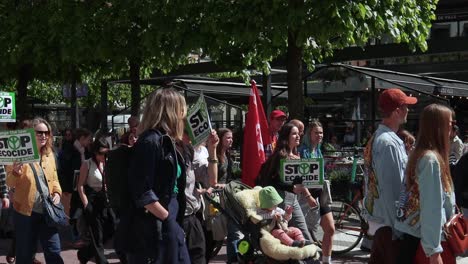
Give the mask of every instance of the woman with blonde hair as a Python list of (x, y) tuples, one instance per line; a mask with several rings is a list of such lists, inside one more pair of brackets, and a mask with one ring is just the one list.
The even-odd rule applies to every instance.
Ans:
[(403, 183), (397, 211), (397, 220), (395, 224), (395, 229), (404, 233), (400, 246), (400, 250), (397, 263), (456, 263), (455, 258), (447, 246), (443, 232), (443, 226), (455, 211), (455, 199), (452, 180), (451, 179), (448, 159), (450, 146), (449, 135), (452, 124), (452, 112), (450, 108), (437, 104), (432, 104), (425, 107), (420, 116), (419, 131), (415, 148), (409, 158)]
[(186, 115), (186, 105), (184, 97), (177, 90), (164, 88), (155, 91), (147, 98), (138, 132), (139, 134), (138, 140), (134, 146), (130, 162), (128, 184), (133, 207), (130, 213), (128, 237), (126, 239), (128, 243), (129, 263), (190, 263), (190, 258), (185, 244), (182, 226), (185, 209), (185, 191), (186, 180), (184, 159), (176, 149), (174, 142), (182, 139), (184, 128), (184, 119)]
[(50, 124), (45, 120), (41, 118), (35, 118), (33, 121), (33, 127), (35, 131), (36, 142), (40, 155), (40, 162), (34, 162), (27, 164), (16, 162), (13, 165), (7, 166), (7, 183), (11, 188), (15, 188), (14, 203), (14, 218), (16, 237), (16, 263), (20, 264), (27, 263), (31, 263), (35, 249), (35, 244), (39, 238), (43, 250), (46, 263), (59, 264), (64, 264), (63, 260), (60, 255), (61, 250), (60, 239), (57, 227), (47, 226), (44, 215), (44, 202), (40, 194), (49, 194), (55, 204), (59, 204), (62, 192), (58, 179), (55, 159), (55, 155), (53, 151), (53, 136)]

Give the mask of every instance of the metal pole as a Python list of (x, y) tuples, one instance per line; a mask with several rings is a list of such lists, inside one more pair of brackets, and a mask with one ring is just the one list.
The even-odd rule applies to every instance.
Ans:
[(375, 132), (376, 126), (376, 104), (375, 99), (376, 101), (375, 81), (375, 77), (371, 77), (371, 100), (372, 118), (372, 126)]
[[(308, 124), (310, 116), (308, 107), (304, 104), (304, 117)], [(303, 84), (304, 94), (304, 98), (307, 98), (308, 97), (307, 84), (307, 78), (305, 78)]]

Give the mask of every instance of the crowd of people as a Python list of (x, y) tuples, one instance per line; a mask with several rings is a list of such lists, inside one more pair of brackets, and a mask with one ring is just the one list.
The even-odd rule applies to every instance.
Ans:
[[(167, 88), (157, 90), (148, 96), (141, 118), (133, 116), (128, 120), (130, 130), (122, 136), (120, 145), (114, 146), (106, 133), (94, 135), (86, 129), (66, 130), (61, 148), (56, 150), (53, 145), (54, 132), (48, 122), (41, 118), (35, 118), (25, 125), (34, 129), (41, 162), (25, 163), (16, 162), (12, 165), (0, 166), (0, 196), (3, 208), (13, 207), (14, 241), (7, 257), (7, 263), (29, 264), (34, 260), (39, 241), (47, 263), (62, 263), (59, 229), (45, 223), (42, 193), (47, 193), (55, 204), (62, 203), (69, 218), (73, 246), (78, 247), (77, 257), (80, 263), (88, 263), (93, 257), (96, 263), (107, 263), (103, 245), (112, 238), (121, 263), (208, 263), (218, 232), (206, 221), (211, 212), (202, 195), (224, 187), (231, 181), (238, 180), (232, 171), (231, 149), (233, 142), (233, 132), (226, 128), (214, 129), (204, 144), (193, 146), (184, 127), (187, 109), (184, 97), (174, 89)], [(463, 146), (457, 135), (454, 111), (447, 106), (432, 104), (425, 107), (420, 116), (417, 138), (401, 127), (406, 123), (408, 108), (417, 103), (417, 98), (408, 96), (399, 89), (388, 89), (381, 94), (378, 101), (382, 122), (370, 136), (365, 151), (365, 173), (363, 213), (369, 224), (368, 236), (373, 237), (369, 263), (455, 263), (455, 257), (447, 246), (442, 227), (454, 212), (456, 203), (464, 210), (468, 210), (467, 187), (463, 175), (468, 164), (468, 154), (463, 154)], [(335, 226), (332, 213), (332, 187), (327, 180), (322, 188), (307, 188), (299, 182), (285, 183), (280, 178), (280, 160), (322, 158), (324, 129), (318, 120), (306, 124), (296, 119), (288, 121), (287, 115), (280, 110), (273, 110), (269, 116), (270, 143), (264, 147), (267, 159), (260, 169), (256, 184), (264, 188), (260, 190), (258, 214), (271, 221), (269, 231), (284, 244), (295, 247), (304, 247), (312, 242), (311, 232), (320, 225), (323, 230), (321, 263), (333, 263), (331, 259)], [(130, 153), (122, 163), (129, 165), (124, 184), (129, 192), (120, 194), (126, 202), (124, 207), (113, 207), (109, 193), (109, 182), (115, 174), (106, 164), (114, 151), (123, 149)], [(240, 228), (229, 218), (224, 222), (227, 250), (227, 263), (238, 262), (237, 243), (243, 236)]]

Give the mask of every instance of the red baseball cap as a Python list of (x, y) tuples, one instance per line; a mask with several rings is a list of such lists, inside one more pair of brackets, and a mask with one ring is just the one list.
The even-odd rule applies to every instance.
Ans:
[(412, 105), (417, 103), (417, 98), (415, 97), (407, 96), (404, 92), (399, 89), (395, 88), (391, 89), (386, 89), (380, 96), (378, 101), (379, 107), (383, 112), (388, 113), (389, 113), (395, 110), (395, 109), (404, 105)]
[(287, 118), (287, 116), (283, 111), (276, 109), (278, 110), (273, 110), (270, 114), (270, 119), (274, 119), (282, 117)]

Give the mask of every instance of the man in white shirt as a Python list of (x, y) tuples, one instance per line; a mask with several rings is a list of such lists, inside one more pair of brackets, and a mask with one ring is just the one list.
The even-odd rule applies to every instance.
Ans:
[(451, 143), (449, 159), (450, 164), (452, 165), (456, 164), (463, 154), (464, 146), (462, 140), (458, 137), (459, 133), (459, 128), (457, 125), (453, 125), (450, 133)]

